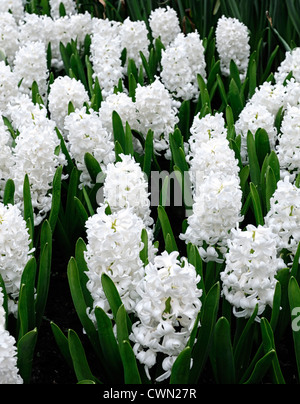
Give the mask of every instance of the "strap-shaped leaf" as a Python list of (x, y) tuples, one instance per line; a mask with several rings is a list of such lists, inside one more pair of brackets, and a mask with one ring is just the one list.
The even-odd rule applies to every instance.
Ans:
[(111, 382), (115, 382), (122, 383), (124, 379), (122, 362), (120, 354), (119, 347), (117, 343), (113, 329), (112, 322), (105, 312), (99, 307), (95, 307), (95, 315), (97, 322), (97, 326), (100, 344), (102, 349), (104, 359), (106, 365), (109, 369), (108, 373), (111, 378)]
[(250, 191), (253, 205), (256, 222), (257, 226), (260, 225), (264, 225), (264, 220), (261, 203), (259, 194), (256, 187), (253, 183), (250, 183)]
[(190, 383), (197, 383), (206, 362), (208, 355), (211, 341), (216, 320), (218, 310), (219, 306), (220, 292), (220, 286), (219, 281), (210, 289), (203, 303), (201, 310), (201, 315), (200, 322), (201, 326), (198, 333), (196, 342), (193, 348), (192, 353), (193, 363), (192, 368), (190, 372)]
[(94, 183), (96, 183), (97, 179), (97, 175), (102, 171), (100, 165), (98, 161), (91, 153), (87, 152), (84, 156), (84, 160), (86, 167), (93, 182)]
[(215, 361), (216, 365), (217, 379), (219, 384), (235, 384), (236, 380), (235, 369), (235, 365), (234, 361), (233, 350), (231, 341), (230, 326), (228, 321), (225, 317), (221, 317), (217, 322), (215, 327), (214, 334), (214, 339)]
[(271, 365), (274, 359), (276, 354), (275, 350), (271, 350), (265, 354), (262, 358), (258, 360), (248, 380), (243, 383), (245, 384), (259, 384), (263, 378), (270, 368)]
[(50, 247), (47, 242), (42, 249), (39, 266), (39, 273), (37, 285), (36, 298), (35, 304), (36, 318), (36, 323), (38, 328), (40, 327), (44, 313), (48, 296), (49, 287), (50, 281), (50, 276), (51, 266), (49, 260), (49, 251)]
[[(34, 220), (32, 203), (31, 196), (30, 185), (29, 178), (27, 174), (25, 174), (23, 187), (23, 191), (24, 211), (24, 219), (29, 226), (28, 227), (27, 225), (30, 237), (33, 243), (34, 237)], [(31, 242), (31, 247), (33, 247), (33, 245)]]
[(170, 383), (171, 384), (188, 384), (189, 382), (189, 375), (191, 360), (191, 348), (188, 346), (179, 354), (174, 363), (171, 370)]
[(299, 331), (300, 329), (299, 325), (300, 321), (300, 289), (298, 283), (294, 277), (292, 276), (290, 279), (288, 287), (288, 292), (289, 302), (291, 313), (293, 339), (294, 343), (294, 350), (297, 366), (298, 373), (298, 377), (300, 377), (300, 335)]
[(21, 284), (26, 285), (26, 287), (23, 292), (26, 294), (26, 307), (28, 319), (28, 330), (34, 329), (36, 321), (35, 320), (35, 295), (34, 297), (35, 289), (36, 274), (37, 266), (36, 259), (33, 255), (29, 260), (24, 268), (21, 279)]
[(61, 330), (55, 323), (51, 321), (50, 323), (53, 334), (57, 345), (63, 357), (66, 361), (70, 368), (73, 369), (73, 364), (72, 359), (69, 348), (69, 344), (68, 339)]
[(79, 238), (76, 243), (75, 248), (75, 258), (77, 265), (80, 281), (86, 304), (89, 308), (93, 306), (93, 300), (90, 293), (87, 288), (86, 286), (88, 279), (86, 272), (88, 271), (88, 267), (85, 260), (84, 255), (85, 250), (86, 252), (86, 246), (85, 241), (81, 238)]
[[(170, 239), (168, 244), (169, 248), (173, 251), (178, 251), (178, 249), (171, 225), (169, 219), (165, 210), (163, 206), (158, 206), (157, 211), (158, 209), (158, 215), (162, 228), (164, 238), (165, 240), (168, 234), (170, 235)], [(168, 251), (171, 252), (170, 250)]]
[(30, 331), (23, 336), (17, 343), (17, 348), (18, 354), (17, 365), (20, 374), (23, 380), (24, 384), (29, 384), (31, 378), (33, 357), (35, 350), (37, 339), (37, 329), (35, 329)]
[(153, 135), (154, 135), (152, 130), (149, 130), (146, 136), (145, 142), (143, 167), (143, 171), (148, 179), (150, 178), (151, 168), (152, 161), (153, 155)]
[(68, 340), (70, 353), (72, 360), (74, 368), (75, 373), (78, 381), (79, 382), (83, 380), (90, 380), (95, 381), (97, 380), (93, 375), (87, 360), (84, 348), (77, 334), (74, 330), (70, 329), (68, 332)]
[(49, 221), (52, 231), (53, 232), (54, 232), (56, 224), (60, 209), (61, 201), (61, 184), (62, 170), (62, 166), (59, 166), (56, 170), (53, 180), (52, 189), (52, 197), (51, 208), (49, 217)]

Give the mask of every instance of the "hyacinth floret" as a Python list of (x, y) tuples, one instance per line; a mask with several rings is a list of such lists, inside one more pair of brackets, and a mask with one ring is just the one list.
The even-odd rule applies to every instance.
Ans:
[(157, 354), (163, 354), (162, 366), (164, 373), (159, 376), (157, 380), (161, 381), (169, 377), (172, 366), (178, 355), (185, 347), (195, 323), (198, 314), (201, 308), (201, 302), (202, 290), (198, 288), (200, 277), (193, 266), (189, 263), (185, 257), (179, 257), (179, 253), (175, 251), (168, 253), (164, 251), (145, 267), (145, 275), (136, 288), (141, 300), (136, 304), (135, 313), (138, 319), (133, 325), (130, 337), (134, 344), (133, 349), (137, 358), (145, 367), (145, 371), (150, 379), (150, 370), (156, 362)]
[(73, 15), (77, 13), (76, 2), (73, 0), (49, 0), (50, 10), (51, 18), (56, 19), (60, 18), (60, 5), (63, 4), (66, 15), (69, 16)]
[(152, 10), (149, 16), (149, 25), (151, 30), (152, 36), (155, 39), (160, 38), (161, 42), (165, 47), (169, 45), (176, 37), (181, 31), (180, 22), (176, 12), (173, 8), (168, 6), (165, 8), (161, 7), (155, 8), (157, 9)]
[(230, 302), (233, 307), (233, 312), (236, 317), (243, 317), (247, 318), (251, 316), (258, 304), (257, 320), (259, 321), (259, 317), (264, 311), (267, 306), (272, 307), (275, 288), (277, 281), (275, 277), (278, 271), (285, 266), (283, 260), (278, 255), (276, 236), (269, 227), (260, 225), (257, 227), (253, 225), (247, 225), (246, 230), (236, 229), (232, 229), (232, 236), (228, 241), (228, 251), (225, 256), (225, 269), (220, 275), (222, 283), (222, 294), (226, 300)]

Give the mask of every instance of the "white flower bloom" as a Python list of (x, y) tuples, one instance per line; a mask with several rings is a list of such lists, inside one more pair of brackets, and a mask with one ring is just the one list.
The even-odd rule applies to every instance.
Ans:
[(19, 37), (20, 45), (24, 43), (30, 42), (36, 42), (40, 41), (44, 43), (46, 48), (47, 47), (51, 37), (50, 35), (53, 30), (53, 22), (52, 18), (46, 15), (40, 15), (33, 13), (25, 13), (24, 18), (20, 21), (19, 26)]
[(134, 159), (132, 156), (121, 154), (120, 156), (121, 160), (113, 164), (108, 164), (103, 189), (103, 193), (105, 200), (109, 205), (113, 213), (114, 211), (128, 207), (132, 208), (133, 212), (142, 219), (147, 227), (153, 225), (153, 220), (150, 215), (150, 202), (148, 190), (148, 182), (139, 164)]
[(179, 120), (177, 115), (178, 111), (172, 104), (172, 98), (168, 91), (157, 77), (152, 84), (145, 86), (137, 85), (135, 97), (136, 99), (135, 104), (137, 112), (137, 119), (139, 123), (139, 131), (145, 136), (145, 138), (150, 128), (153, 132), (154, 144), (154, 148), (156, 152), (166, 151), (169, 147), (169, 134), (174, 132), (175, 126)]
[(159, 376), (158, 380), (163, 380), (170, 375), (171, 368), (176, 358), (185, 347), (201, 307), (202, 290), (197, 287), (201, 277), (196, 272), (194, 267), (189, 263), (185, 257), (180, 258), (179, 253), (175, 251), (169, 254), (165, 251), (160, 255), (156, 256), (153, 263), (149, 263), (145, 269), (145, 275), (136, 288), (141, 300), (136, 304), (135, 311), (138, 321), (133, 324), (132, 331), (130, 338), (134, 343), (133, 349), (138, 360), (145, 365), (146, 372), (149, 377), (149, 370), (156, 362), (156, 357), (158, 353), (164, 354), (163, 368), (166, 372)]
[(210, 175), (221, 176), (233, 176), (238, 177), (239, 171), (238, 161), (236, 159), (234, 151), (230, 148), (228, 140), (226, 138), (216, 137), (204, 142), (195, 153), (191, 155), (187, 154), (187, 160), (190, 164), (190, 168), (189, 172), (192, 185), (196, 194), (197, 194), (202, 183)]
[(2, 0), (0, 4), (0, 13), (8, 12), (12, 13), (12, 14), (15, 19), (17, 23), (21, 20), (24, 15), (24, 11), (23, 2), (22, 0)]
[(44, 43), (40, 42), (28, 42), (22, 44), (16, 54), (13, 65), (13, 70), (16, 75), (19, 82), (21, 83), (19, 88), (21, 92), (26, 94), (31, 95), (32, 85), (34, 81), (37, 83), (40, 95), (45, 103), (47, 96), (49, 71), (47, 65), (47, 57)]
[[(244, 219), (241, 215), (242, 201), (242, 193), (238, 177), (234, 175), (225, 176), (212, 174), (211, 172), (199, 186), (195, 195), (192, 214), (188, 218), (188, 226), (186, 232), (179, 237), (187, 243), (190, 242), (198, 247), (200, 254), (205, 261), (212, 260), (222, 262), (227, 240), (230, 236), (231, 229)], [(220, 256), (212, 249), (215, 248), (221, 252)]]
[(93, 24), (93, 34), (91, 37), (91, 45), (90, 49), (91, 53), (91, 62), (94, 70), (93, 79), (97, 77), (101, 88), (103, 98), (106, 99), (108, 95), (113, 94), (115, 86), (118, 86), (119, 80), (123, 81), (124, 75), (124, 69), (122, 65), (121, 56), (122, 50), (121, 45), (120, 28), (120, 24), (107, 20), (101, 20), (97, 19)]
[(160, 38), (164, 46), (168, 46), (176, 37), (181, 31), (179, 19), (175, 10), (168, 6), (165, 8), (159, 7), (151, 11), (149, 18), (149, 23), (153, 38), (155, 39)]
[(73, 0), (49, 0), (50, 10), (51, 16), (54, 20), (60, 18), (60, 11), (59, 13), (60, 8), (60, 4), (62, 3), (65, 9), (66, 15), (69, 16), (73, 15), (77, 13), (76, 2)]
[(290, 182), (289, 177), (285, 177), (284, 180), (280, 180), (277, 184), (277, 188), (274, 193), (270, 201), (271, 207), (265, 218), (265, 225), (269, 227), (277, 237), (278, 249), (280, 251), (284, 249), (288, 251), (292, 257), (296, 254), (297, 248), (300, 241), (300, 189)]
[(75, 159), (77, 167), (82, 172), (80, 178), (81, 185), (90, 186), (92, 185), (90, 176), (87, 169), (84, 161), (84, 157), (87, 152), (93, 155), (100, 165), (102, 171), (105, 171), (107, 164), (113, 162), (115, 158), (114, 145), (111, 136), (102, 126), (98, 113), (92, 110), (91, 109), (88, 114), (85, 107), (84, 107), (80, 109), (77, 109), (65, 118), (64, 131), (66, 135), (67, 144), (71, 157)]
[(276, 147), (277, 154), (279, 161), (281, 170), (289, 172), (292, 175), (297, 175), (300, 171), (300, 145), (299, 141), (300, 131), (300, 107), (291, 107), (289, 105), (284, 116), (278, 137), (278, 144)]
[(244, 80), (246, 76), (249, 61), (250, 51), (248, 28), (241, 22), (238, 19), (229, 17), (222, 16), (217, 22), (216, 33), (216, 47), (220, 58), (222, 75), (230, 76), (230, 63), (232, 59), (235, 63), (240, 73), (241, 80)]
[(9, 64), (12, 64), (16, 53), (19, 47), (18, 33), (18, 25), (14, 17), (10, 12), (6, 11), (7, 12), (0, 12), (0, 51), (3, 52), (6, 57)]
[(127, 53), (126, 64), (127, 65), (129, 59), (133, 59), (138, 69), (142, 65), (142, 61), (140, 55), (141, 51), (148, 61), (149, 53), (149, 49), (150, 41), (148, 37), (148, 32), (147, 27), (144, 21), (131, 21), (128, 16), (124, 21), (120, 28), (121, 46), (122, 49), (126, 48)]
[(294, 78), (298, 83), (300, 80), (300, 69), (299, 65), (300, 59), (300, 47), (297, 47), (292, 50), (287, 52), (286, 51), (285, 59), (282, 61), (274, 75), (274, 76), (276, 83), (284, 83), (285, 80), (287, 76), (291, 73), (292, 73)]
[(21, 279), (24, 268), (28, 261), (31, 253), (30, 248), (30, 239), (25, 220), (24, 220), (20, 210), (16, 205), (5, 205), (0, 202), (0, 243), (1, 247), (0, 262), (0, 272), (4, 282), (6, 291), (9, 299), (8, 304), (9, 312), (16, 315), (17, 309), (17, 301), (20, 293)]
[(204, 54), (204, 46), (197, 31), (186, 35), (179, 33), (174, 40), (162, 53), (161, 66), (162, 66), (161, 79), (163, 83), (173, 96), (180, 99), (197, 101), (199, 94), (199, 88), (197, 80), (197, 75), (200, 74), (206, 81), (206, 64)]
[(226, 255), (226, 266), (224, 271), (220, 274), (222, 282), (222, 293), (228, 301), (232, 304), (234, 315), (238, 317), (250, 317), (258, 304), (257, 320), (264, 311), (267, 305), (272, 308), (274, 292), (277, 281), (275, 278), (278, 270), (284, 267), (283, 261), (277, 257), (277, 249), (276, 236), (268, 227), (248, 225), (245, 231), (238, 229), (232, 229), (232, 238), (228, 240), (229, 251)]
[(7, 111), (7, 105), (11, 102), (13, 98), (17, 97), (18, 93), (18, 80), (16, 75), (12, 72), (10, 66), (6, 65), (4, 61), (0, 61), (0, 110), (5, 116)]
[(17, 366), (17, 353), (16, 340), (9, 332), (6, 328), (5, 319), (5, 312), (3, 307), (4, 299), (3, 292), (0, 288), (0, 384), (6, 385), (11, 384), (23, 384), (23, 381), (19, 373), (19, 370)]
[(26, 173), (29, 179), (31, 194), (32, 204), (34, 211), (34, 225), (39, 225), (51, 208), (52, 196), (50, 192), (54, 175), (58, 166), (65, 163), (64, 155), (60, 152), (57, 156), (56, 150), (60, 146), (60, 142), (55, 131), (53, 123), (49, 120), (48, 126), (45, 119), (44, 126), (32, 124), (21, 128), (20, 132), (15, 141), (16, 144), (13, 150), (13, 159), (14, 165), (12, 168), (11, 177), (15, 184), (15, 203), (23, 212), (23, 186)]
[(111, 214), (105, 214), (106, 205), (101, 205), (95, 214), (88, 219), (86, 223), (87, 233), (87, 249), (85, 253), (85, 258), (88, 268), (86, 274), (88, 278), (87, 287), (93, 297), (94, 303), (93, 309), (88, 315), (94, 320), (94, 308), (98, 306), (102, 308), (109, 316), (112, 316), (109, 304), (103, 290), (101, 278), (102, 274), (107, 274), (113, 281), (119, 293), (126, 310), (130, 313), (134, 311), (137, 302), (140, 298), (136, 291), (137, 284), (144, 277), (144, 270), (143, 263), (140, 258), (140, 252), (143, 248), (143, 244), (141, 240), (141, 235), (142, 231), (145, 227), (142, 219), (132, 212), (129, 208), (117, 210)]
[(4, 190), (6, 182), (10, 177), (11, 168), (13, 164), (12, 157), (12, 138), (7, 128), (4, 123), (0, 112), (0, 199), (2, 200), (4, 194)]
[(251, 104), (264, 106), (271, 114), (275, 116), (281, 107), (285, 106), (288, 92), (286, 87), (282, 85), (284, 84), (279, 83), (273, 84), (266, 81), (261, 86), (257, 87), (254, 94), (251, 99)]
[(49, 94), (48, 99), (49, 103), (48, 106), (50, 113), (51, 117), (56, 123), (59, 130), (63, 130), (65, 117), (68, 115), (68, 107), (70, 102), (73, 104), (74, 108), (82, 108), (85, 102), (89, 103), (89, 97), (87, 92), (84, 86), (80, 81), (75, 79), (68, 76), (58, 76), (51, 85)]
[(235, 124), (236, 135), (241, 135), (241, 157), (244, 164), (248, 161), (247, 142), (247, 134), (249, 130), (254, 136), (258, 129), (264, 129), (267, 133), (269, 138), (270, 146), (271, 150), (275, 150), (275, 146), (277, 139), (277, 130), (275, 126), (275, 116), (263, 105), (255, 104), (249, 101), (246, 105), (240, 114), (238, 119)]

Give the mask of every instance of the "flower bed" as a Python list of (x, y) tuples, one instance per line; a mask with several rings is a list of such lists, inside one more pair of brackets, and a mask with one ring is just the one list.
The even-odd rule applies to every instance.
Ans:
[[(163, 6), (155, 1), (94, 1), (52, 0), (18, 1), (2, 0), (0, 7), (0, 112), (1, 171), (0, 202), (0, 268), (1, 348), (0, 384), (72, 383), (105, 385), (150, 384), (229, 384), (298, 383), (299, 347), (300, 168), (298, 135), (300, 118), (299, 34), (293, 16), (299, 5), (265, 1), (265, 9), (259, 13), (255, 0), (244, 10), (241, 1), (195, 1), (170, 1)], [(283, 31), (278, 16), (286, 14), (290, 31)]]

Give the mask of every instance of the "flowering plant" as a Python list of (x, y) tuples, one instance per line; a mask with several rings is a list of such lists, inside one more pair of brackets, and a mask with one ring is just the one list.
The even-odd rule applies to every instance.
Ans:
[[(289, 343), (293, 382), (300, 379), (300, 363), (298, 314), (300, 305), (300, 233), (299, 102), (300, 98), (299, 55), (300, 32), (294, 17), (300, 10), (296, 2), (263, 1), (265, 9), (261, 13), (257, 0), (248, 0), (246, 13), (240, 0), (210, 1), (170, 0), (163, 4), (155, 0), (92, 1), (88, 0), (2, 0), (0, 7), (0, 228), (0, 383), (30, 383), (36, 376), (37, 347), (47, 327), (62, 358), (69, 366), (76, 384), (121, 384), (282, 383), (290, 382), (281, 348)], [(53, 292), (59, 300), (61, 316), (67, 329), (52, 315), (50, 298)], [(61, 297), (52, 285), (56, 278), (68, 280)], [(67, 293), (79, 326), (75, 329), (69, 312), (65, 311)], [(281, 21), (288, 21), (288, 31)]]

